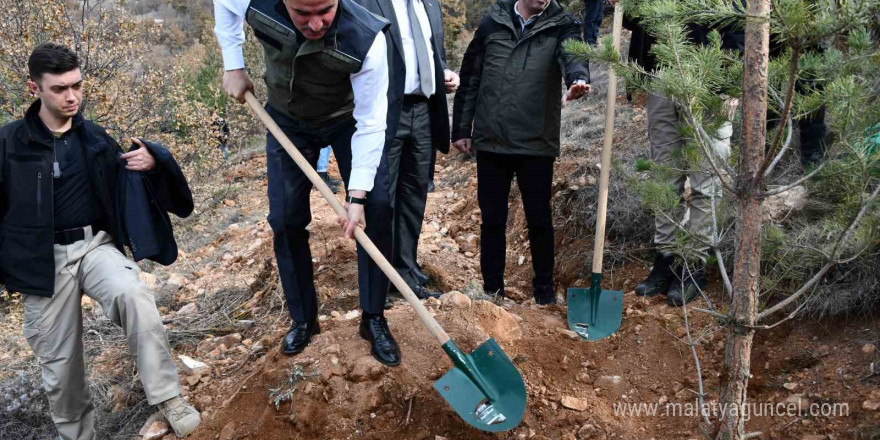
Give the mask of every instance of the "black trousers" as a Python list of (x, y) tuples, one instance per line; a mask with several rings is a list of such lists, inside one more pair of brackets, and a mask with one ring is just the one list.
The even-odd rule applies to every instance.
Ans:
[(583, 35), (584, 41), (593, 46), (597, 45), (599, 32), (604, 14), (604, 8), (605, 0), (584, 0), (584, 15), (582, 24), (583, 26)]
[[(290, 315), (295, 322), (305, 322), (317, 317), (318, 306), (307, 227), (311, 220), (310, 201), (311, 183), (271, 133), (266, 135), (269, 210), (268, 221), (274, 233), (274, 246), (279, 273)], [(288, 117), (267, 106), (266, 110), (314, 168), (317, 163), (321, 148), (331, 145), (346, 187), (351, 173), (351, 138), (355, 131), (355, 121), (351, 119), (316, 129)], [(388, 192), (389, 184), (386, 160), (384, 154), (365, 207), (366, 233), (387, 258), (391, 253), (391, 223), (387, 220), (393, 215)], [(366, 313), (382, 314), (389, 283), (387, 278), (364, 250), (358, 244), (358, 283), (361, 307)]]
[(420, 284), (412, 271), (416, 267), (418, 243), (425, 214), (428, 186), (432, 176), (433, 156), (429, 108), (427, 99), (412, 99), (408, 98), (404, 102), (395, 138), (386, 153), (388, 164), (391, 197), (394, 209), (393, 226), (394, 234), (393, 255), (393, 265), (410, 286), (414, 289)]
[(502, 154), (478, 151), (477, 155), (478, 199), (482, 217), (481, 234), (481, 267), (485, 291), (495, 291), (503, 289), (506, 260), (506, 234), (508, 214), (508, 200), (512, 178), (516, 176), (521, 194), (526, 217), (534, 272), (533, 287), (553, 287), (554, 251), (554, 232), (550, 205), (554, 158), (524, 155)]
[(801, 160), (803, 165), (815, 164), (821, 161), (824, 157), (826, 151), (827, 131), (825, 120), (826, 108), (823, 104), (821, 107), (797, 120), (800, 138)]

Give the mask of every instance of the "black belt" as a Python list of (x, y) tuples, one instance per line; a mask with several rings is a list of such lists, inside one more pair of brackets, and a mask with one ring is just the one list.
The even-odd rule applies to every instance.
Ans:
[(63, 245), (69, 245), (81, 240), (85, 240), (85, 227), (91, 226), (93, 235), (100, 229), (94, 224), (83, 227), (68, 229), (54, 232), (54, 244)]
[(404, 97), (404, 104), (410, 105), (429, 101), (429, 98), (423, 95), (411, 94), (405, 94)]

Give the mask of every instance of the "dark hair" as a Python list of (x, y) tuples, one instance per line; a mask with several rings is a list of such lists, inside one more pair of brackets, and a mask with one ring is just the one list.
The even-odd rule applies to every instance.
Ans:
[(80, 67), (80, 60), (76, 53), (66, 46), (50, 42), (39, 44), (30, 55), (28, 62), (29, 74), (31, 80), (37, 82), (45, 73), (60, 74), (71, 71)]

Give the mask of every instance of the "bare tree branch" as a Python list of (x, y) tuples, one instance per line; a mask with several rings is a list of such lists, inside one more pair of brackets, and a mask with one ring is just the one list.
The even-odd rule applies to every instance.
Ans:
[[(773, 159), (765, 171), (763, 176), (765, 180), (770, 176), (777, 165), (790, 147), (793, 136), (793, 119), (790, 114), (785, 120), (787, 129), (787, 134), (786, 139), (782, 147)], [(772, 87), (768, 87), (770, 94), (772, 94), (779, 104), (783, 104), (777, 92)]]

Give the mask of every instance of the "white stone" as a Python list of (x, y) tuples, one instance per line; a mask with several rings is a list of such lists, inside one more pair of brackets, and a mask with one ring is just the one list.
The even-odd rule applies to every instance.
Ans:
[(177, 312), (178, 315), (190, 315), (194, 314), (198, 312), (198, 309), (195, 303), (188, 303), (180, 308)]
[(211, 367), (205, 363), (185, 355), (179, 355), (178, 357), (181, 362), (183, 370), (187, 375), (194, 375), (199, 376), (210, 375), (211, 371)]

